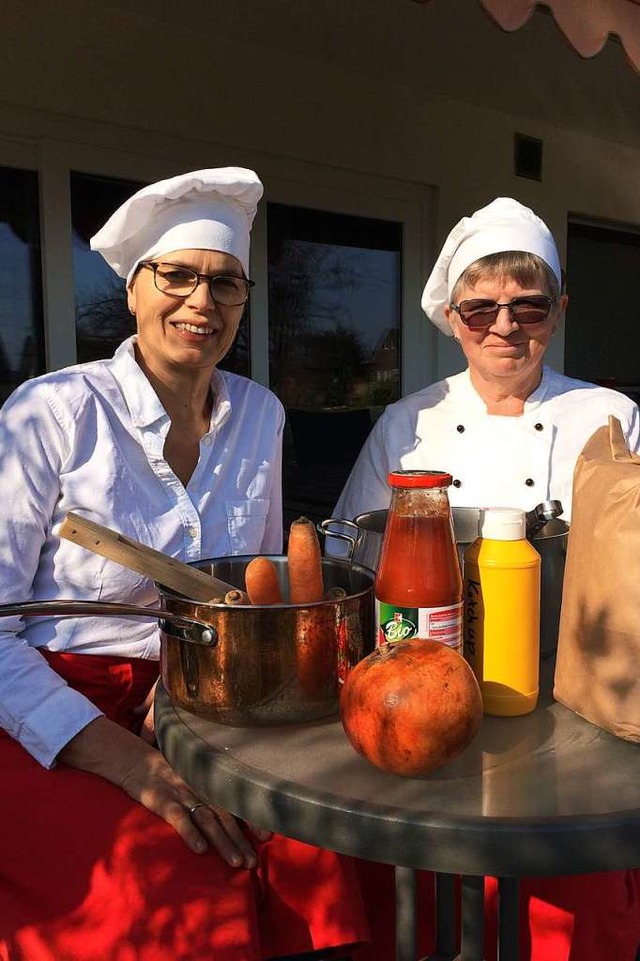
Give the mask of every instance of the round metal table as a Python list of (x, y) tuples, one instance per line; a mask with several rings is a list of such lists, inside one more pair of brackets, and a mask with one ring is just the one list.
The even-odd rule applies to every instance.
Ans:
[(156, 725), (159, 744), (168, 760), (197, 793), (257, 825), (340, 852), (396, 865), (398, 926), (397, 961), (414, 958), (414, 868), (437, 872), (438, 959), (455, 956), (453, 875), (462, 874), (462, 958), (466, 961), (482, 961), (482, 885), (485, 874), (500, 877), (499, 937), (501, 961), (517, 960), (517, 877), (529, 875), (557, 875), (640, 866), (640, 747), (607, 734), (551, 699), (552, 663), (545, 662), (541, 699), (535, 713), (518, 718), (485, 717), (479, 734), (463, 755), (428, 777), (403, 778), (375, 769), (352, 749), (337, 718), (311, 724), (260, 728), (237, 728), (220, 725), (175, 707), (160, 686), (156, 696)]

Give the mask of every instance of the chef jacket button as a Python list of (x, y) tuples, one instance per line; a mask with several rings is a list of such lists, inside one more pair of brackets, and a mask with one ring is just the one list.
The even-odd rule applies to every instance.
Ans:
[(457, 425), (456, 429), (458, 433), (462, 433), (466, 430), (465, 429), (464, 425), (460, 424), (458, 425)]
[(207, 446), (210, 446), (212, 442), (212, 438), (211, 435), (205, 435), (202, 440), (203, 444)]
[(531, 478), (527, 478), (525, 481), (526, 486), (530, 487), (534, 486), (535, 483), (533, 479)]
[(186, 531), (189, 536), (193, 538), (197, 537), (197, 530), (195, 526), (189, 526)]
[(542, 431), (544, 428), (543, 424), (539, 422), (534, 425), (534, 429), (537, 431)]
[(462, 482), (458, 479), (454, 479), (453, 482), (452, 481), (454, 487), (459, 488), (462, 486)]

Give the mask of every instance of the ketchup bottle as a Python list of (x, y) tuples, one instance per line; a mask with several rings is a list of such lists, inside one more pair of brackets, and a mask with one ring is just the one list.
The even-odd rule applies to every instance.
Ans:
[(462, 581), (447, 490), (452, 481), (451, 474), (436, 471), (398, 470), (387, 475), (392, 494), (375, 585), (377, 632), (377, 644), (415, 637), (440, 641), (462, 653)]

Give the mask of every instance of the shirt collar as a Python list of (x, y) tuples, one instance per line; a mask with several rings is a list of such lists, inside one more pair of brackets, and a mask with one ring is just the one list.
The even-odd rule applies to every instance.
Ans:
[(550, 383), (550, 370), (545, 364), (542, 369), (542, 375), (540, 383), (536, 389), (525, 401), (525, 413), (532, 411), (538, 408), (546, 398), (549, 391)]
[[(133, 423), (137, 428), (144, 428), (169, 418), (150, 382), (136, 361), (134, 347), (137, 335), (133, 335), (124, 341), (117, 349), (112, 360), (112, 371), (123, 395)], [(215, 399), (210, 422), (210, 429), (219, 428), (229, 417), (231, 410), (231, 403), (226, 383), (222, 374), (215, 367), (212, 373), (212, 392)]]
[[(486, 405), (472, 384), (469, 369), (468, 368), (456, 377), (465, 402), (471, 410), (486, 414)], [(539, 385), (526, 400), (524, 406), (524, 414), (528, 413), (537, 409), (545, 399), (549, 391), (551, 369), (544, 365), (542, 371), (542, 377)]]
[(121, 390), (134, 425), (140, 428), (146, 427), (167, 416), (166, 412), (146, 376), (135, 359), (134, 345), (137, 337), (133, 335), (124, 341), (115, 352), (112, 362), (112, 372)]

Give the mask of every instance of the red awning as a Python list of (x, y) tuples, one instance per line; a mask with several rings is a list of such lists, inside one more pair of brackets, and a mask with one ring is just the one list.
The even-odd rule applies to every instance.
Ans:
[[(620, 40), (630, 61), (636, 70), (640, 71), (640, 0), (480, 0), (483, 6), (500, 27), (507, 31), (515, 31), (526, 23), (536, 6), (548, 8), (567, 39), (582, 57), (592, 57), (602, 49), (610, 35), (616, 35)], [(416, 0), (424, 4), (430, 0)]]

